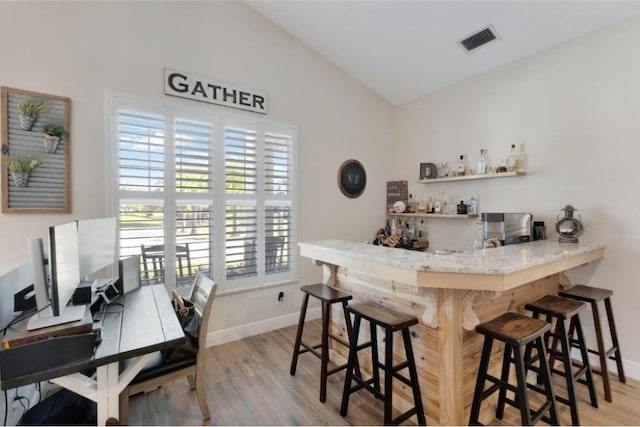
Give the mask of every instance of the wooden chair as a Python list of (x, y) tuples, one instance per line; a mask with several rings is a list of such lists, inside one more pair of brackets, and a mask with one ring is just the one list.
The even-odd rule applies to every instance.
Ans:
[(151, 363), (144, 368), (120, 394), (120, 423), (124, 425), (128, 424), (128, 405), (129, 397), (136, 394), (154, 389), (166, 383), (180, 378), (187, 377), (191, 390), (195, 389), (198, 401), (204, 420), (209, 419), (210, 415), (206, 397), (204, 379), (206, 341), (213, 301), (218, 286), (211, 279), (199, 273), (195, 279), (189, 297), (202, 317), (198, 338), (198, 354), (194, 357), (165, 364), (159, 351), (157, 353)]
[(265, 253), (265, 268), (267, 273), (272, 272), (276, 272), (278, 267), (282, 264), (282, 253), (284, 249), (285, 238), (281, 236), (266, 236)]
[[(165, 245), (155, 245), (149, 246), (141, 245), (141, 250), (143, 269), (143, 280), (144, 284), (155, 283), (164, 283), (165, 265)], [(186, 243), (185, 244), (176, 246), (176, 258), (177, 262), (176, 273), (177, 280), (193, 277), (189, 245), (190, 244)]]

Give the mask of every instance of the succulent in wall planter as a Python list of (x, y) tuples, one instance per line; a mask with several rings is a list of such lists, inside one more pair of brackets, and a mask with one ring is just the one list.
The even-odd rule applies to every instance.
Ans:
[(36, 168), (42, 164), (42, 161), (36, 157), (15, 157), (17, 158), (8, 157), (7, 162), (7, 168), (16, 187), (23, 187), (27, 186), (31, 174)]
[(60, 140), (64, 135), (65, 131), (63, 126), (49, 123), (48, 123), (43, 126), (44, 138), (43, 137), (44, 148), (47, 153), (55, 153), (59, 144)]
[(19, 104), (18, 108), (19, 112), (20, 127), (25, 130), (31, 130), (36, 121), (40, 114), (44, 112), (48, 107), (48, 106), (44, 100), (36, 101), (32, 98), (26, 98), (23, 102)]

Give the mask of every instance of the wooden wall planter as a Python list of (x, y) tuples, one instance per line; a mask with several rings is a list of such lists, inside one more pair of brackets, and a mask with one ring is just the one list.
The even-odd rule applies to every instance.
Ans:
[[(0, 164), (2, 184), (2, 213), (69, 213), (71, 209), (71, 159), (70, 126), (71, 102), (70, 98), (24, 90), (1, 87), (0, 119), (2, 152)], [(16, 186), (10, 175), (7, 166), (8, 156), (15, 158), (37, 157), (43, 163), (33, 171), (26, 186)], [(30, 130), (25, 130), (20, 124), (19, 105), (27, 98), (45, 101), (48, 107), (38, 118)], [(59, 144), (55, 152), (46, 152), (43, 140), (43, 126), (46, 122), (64, 126), (66, 132)]]

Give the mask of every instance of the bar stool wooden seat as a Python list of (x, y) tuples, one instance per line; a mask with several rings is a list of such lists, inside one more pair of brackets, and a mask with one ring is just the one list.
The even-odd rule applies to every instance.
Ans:
[[(384, 308), (378, 305), (369, 303), (356, 303), (349, 306), (347, 310), (354, 315), (354, 322), (345, 381), (341, 408), (340, 412), (343, 417), (347, 415), (350, 394), (364, 388), (380, 399), (384, 401), (384, 425), (398, 425), (416, 414), (418, 421), (418, 425), (427, 425), (423, 407), (411, 341), (410, 327), (419, 323), (415, 317)], [(408, 385), (412, 389), (414, 401), (414, 407), (394, 418), (392, 417), (393, 377)], [(371, 347), (372, 369), (372, 378), (365, 380), (357, 369), (358, 352)], [(393, 333), (402, 331), (406, 360), (393, 366)], [(380, 363), (378, 356), (377, 331), (378, 325), (385, 330), (385, 342), (384, 363)], [(370, 327), (370, 341), (362, 344), (358, 345), (358, 337), (362, 319), (368, 320)], [(384, 370), (384, 393), (380, 387), (380, 369)], [(409, 372), (409, 379), (399, 372), (406, 368)], [(355, 386), (351, 387), (352, 381), (356, 382)]]
[[(547, 295), (536, 301), (526, 304), (524, 308), (532, 312), (532, 317), (538, 319), (542, 315), (546, 316), (546, 321), (556, 326), (553, 330), (545, 334), (546, 349), (549, 357), (550, 372), (566, 377), (567, 397), (555, 394), (556, 400), (569, 406), (573, 425), (579, 425), (578, 407), (575, 390), (575, 382), (580, 382), (588, 386), (589, 394), (592, 407), (598, 407), (597, 398), (591, 370), (588, 358), (588, 354), (580, 322), (579, 313), (587, 306), (579, 301), (554, 295)], [(580, 367), (575, 373), (572, 367), (571, 350), (573, 345), (580, 351), (581, 363)], [(561, 359), (564, 368), (560, 370), (554, 368), (556, 359)], [(560, 350), (556, 350), (558, 341), (560, 342)], [(569, 330), (567, 330), (567, 319), (569, 323)], [(576, 333), (576, 339), (571, 338)]]
[[(528, 317), (517, 313), (507, 312), (493, 320), (477, 325), (475, 331), (485, 336), (469, 420), (469, 425), (480, 425), (479, 416), (481, 402), (499, 390), (499, 396), (496, 408), (496, 418), (503, 419), (505, 403), (520, 409), (521, 416), (521, 425), (531, 425), (541, 419), (556, 426), (559, 422), (554, 392), (552, 387), (545, 345), (543, 341), (545, 333), (551, 329), (551, 325), (543, 320)], [(532, 368), (526, 365), (525, 352), (528, 344), (532, 344), (537, 351), (538, 369), (541, 385), (527, 383), (526, 376), (527, 368)], [(495, 339), (504, 343), (503, 362), (500, 379), (488, 374), (492, 346)], [(538, 410), (531, 410), (528, 398), (528, 389), (544, 395), (546, 399)], [(511, 364), (515, 365), (517, 385), (509, 384), (509, 378)], [(507, 390), (514, 393), (513, 399), (507, 397)], [(489, 388), (485, 389), (485, 381), (493, 383)]]
[[(352, 299), (352, 295), (338, 290), (322, 283), (303, 286), (300, 288), (304, 293), (297, 331), (290, 371), (291, 376), (295, 375), (299, 355), (307, 352), (311, 352), (321, 360), (320, 401), (325, 403), (326, 399), (326, 385), (328, 376), (346, 368), (346, 364), (340, 365), (330, 370), (328, 369), (329, 355), (329, 340), (330, 338), (349, 348), (349, 343), (337, 336), (330, 334), (329, 329), (331, 314), (331, 305), (335, 303), (340, 303), (342, 304), (348, 336), (351, 336), (351, 318), (346, 310), (348, 301)], [(302, 338), (308, 303), (310, 295), (321, 301), (322, 321), (322, 330), (321, 341), (319, 344), (311, 345), (304, 342)], [(316, 349), (321, 348), (320, 354)]]
[[(593, 373), (602, 375), (605, 399), (609, 402), (612, 402), (612, 397), (607, 366), (607, 359), (614, 360), (616, 363), (619, 381), (626, 384), (626, 379), (623, 368), (621, 355), (610, 298), (614, 291), (606, 289), (581, 285), (577, 285), (573, 287), (559, 292), (560, 296), (574, 299), (585, 302), (590, 304), (592, 313), (597, 344), (597, 349), (588, 349), (588, 352), (598, 355), (600, 363), (600, 369), (592, 368)], [(604, 301), (609, 327), (610, 334), (612, 345), (609, 349), (605, 348), (598, 306), (600, 301)]]

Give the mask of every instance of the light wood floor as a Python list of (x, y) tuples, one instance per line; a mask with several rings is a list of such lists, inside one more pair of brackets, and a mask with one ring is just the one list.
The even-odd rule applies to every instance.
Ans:
[[(290, 376), (289, 369), (296, 328), (293, 326), (207, 349), (206, 386), (211, 418), (203, 424), (220, 425), (382, 425), (383, 405), (368, 392), (361, 391), (351, 396), (348, 415), (343, 418), (339, 414), (344, 376), (344, 371), (329, 376), (327, 388), (327, 402), (319, 403), (319, 359), (308, 353), (300, 356), (296, 376)], [(183, 379), (164, 386), (156, 391), (132, 397), (130, 401), (130, 425), (199, 425), (203, 423), (194, 393), (189, 389), (187, 381)], [(604, 401), (600, 376), (596, 376), (599, 405), (598, 409), (590, 407), (586, 387), (578, 385), (581, 425), (640, 425), (640, 381), (627, 380), (627, 384), (620, 384), (617, 378), (612, 381), (613, 403)], [(514, 408), (507, 407), (504, 420), (488, 420), (489, 424), (520, 425), (519, 414)], [(311, 342), (320, 335), (320, 321), (307, 322), (304, 340)], [(559, 404), (561, 424), (570, 425), (570, 416), (567, 406)], [(416, 423), (414, 416), (407, 424)]]

